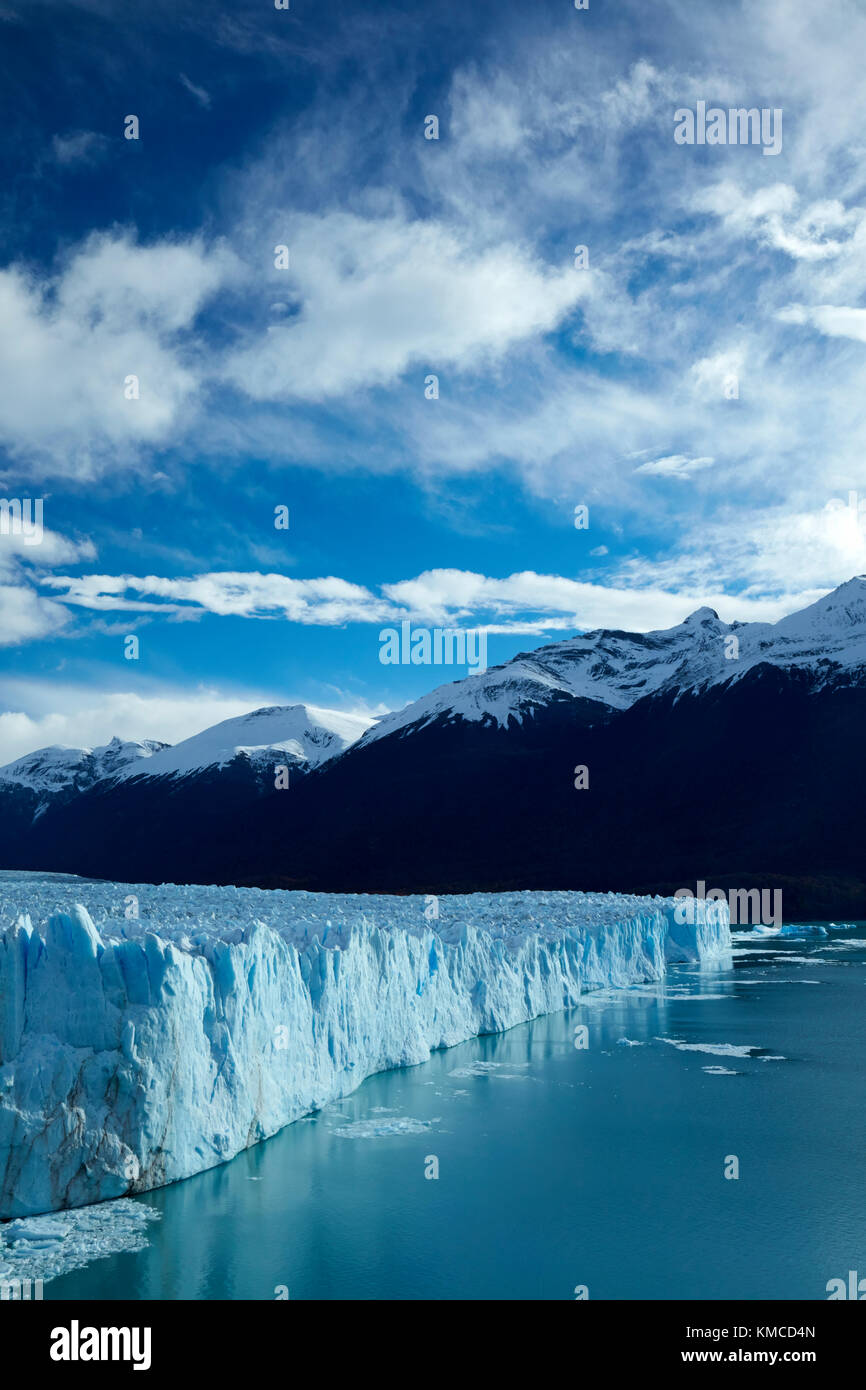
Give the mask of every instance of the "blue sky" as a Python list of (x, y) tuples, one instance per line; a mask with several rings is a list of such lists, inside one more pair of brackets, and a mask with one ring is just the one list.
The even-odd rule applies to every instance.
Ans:
[[(866, 568), (862, 517), (834, 499), (866, 494), (864, 408), (866, 221), (862, 59), (866, 16), (856, 3), (600, 3), (365, 4), (159, 1), (135, 8), (114, 0), (1, 0), (0, 68), (5, 96), (0, 168), (0, 497), (45, 499), (42, 545), (0, 534), (0, 762), (47, 742), (94, 743), (114, 734), (174, 740), (257, 704), (301, 701), (370, 713), (400, 705), (462, 669), (391, 668), (378, 662), (380, 629), (400, 622), (486, 628), (490, 663), (591, 627), (663, 628), (707, 602), (725, 618), (776, 619)], [(698, 104), (782, 109), (783, 147), (677, 145), (674, 112)], [(123, 659), (126, 634), (139, 635), (140, 660)], [(273, 528), (277, 505), (290, 508), (289, 531)], [(123, 138), (127, 115), (139, 117), (139, 140)], [(429, 114), (439, 117), (439, 140), (423, 138)], [(577, 505), (589, 506), (589, 529), (574, 528)], [(277, 245), (289, 246), (289, 269), (274, 266)], [(123, 395), (128, 375), (139, 377), (139, 399)], [(439, 399), (424, 397), (429, 374), (439, 377)], [(588, 268), (575, 267), (575, 246), (588, 247)]]

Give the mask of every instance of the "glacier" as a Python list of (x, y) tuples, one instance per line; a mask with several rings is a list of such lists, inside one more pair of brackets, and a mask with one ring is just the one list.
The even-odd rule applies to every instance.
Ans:
[(719, 901), (695, 925), (676, 922), (674, 899), (562, 891), (402, 897), (90, 881), (67, 875), (0, 872), (0, 1219), (21, 1218), (147, 1191), (221, 1164), (294, 1120), (350, 1093), (374, 1072), (424, 1062), (434, 1050), (576, 1005), (585, 992), (658, 980), (672, 961), (730, 964), (729, 908)]

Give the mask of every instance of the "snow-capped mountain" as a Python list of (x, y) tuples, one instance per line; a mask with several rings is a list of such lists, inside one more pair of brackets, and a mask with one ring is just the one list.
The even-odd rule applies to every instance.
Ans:
[(647, 695), (702, 689), (740, 679), (762, 662), (781, 668), (806, 668), (824, 680), (866, 669), (866, 576), (857, 576), (803, 610), (774, 623), (724, 623), (711, 608), (701, 607), (675, 627), (641, 634), (614, 630), (597, 630), (520, 655), (485, 672), (441, 686), (402, 709), (385, 716), (363, 736), (364, 745), (402, 730), (417, 729), (438, 720), (488, 721), (505, 727), (559, 701), (576, 699), (599, 702), (615, 710), (625, 710)]
[[(119, 826), (145, 815), (150, 821), (147, 837), (151, 845), (161, 833), (181, 846), (189, 835), (202, 834), (219, 808), (230, 804), (236, 813), (274, 786), (275, 766), (290, 766), (292, 782), (345, 750), (372, 725), (369, 719), (311, 706), (267, 707), (227, 720), (175, 745), (152, 741), (124, 742), (114, 737), (107, 745), (93, 749), (52, 747), (37, 750), (0, 769), (0, 849), (9, 864), (40, 868), (54, 853), (53, 827), (70, 842), (93, 827), (103, 840), (110, 839), (114, 816)], [(61, 812), (70, 806), (68, 826)], [(171, 806), (162, 804), (168, 794)]]
[(154, 740), (124, 741), (114, 736), (107, 745), (93, 748), (54, 745), (34, 751), (0, 768), (0, 782), (18, 785), (46, 797), (68, 790), (82, 791), (101, 781), (139, 777), (184, 776), (227, 766), (234, 758), (246, 759), (251, 765), (269, 767), (278, 753), (291, 763), (313, 767), (343, 751), (373, 725), (374, 720), (311, 706), (295, 705), (264, 708), (226, 720), (175, 745)]
[(102, 779), (120, 775), (165, 750), (169, 745), (155, 740), (124, 741), (114, 736), (108, 744), (92, 748), (53, 745), (23, 756), (0, 768), (0, 782), (26, 788), (44, 799), (64, 791), (81, 791)]
[[(674, 628), (642, 634), (602, 630), (543, 647), (476, 676), (446, 685), (375, 723), (304, 707), (257, 711), (134, 762), (20, 823), (20, 833), (0, 837), (3, 866), (50, 869), (131, 881), (252, 884), (341, 891), (434, 893), (542, 889), (668, 893), (701, 879), (740, 887), (786, 885), (786, 912), (866, 915), (866, 839), (861, 800), (866, 771), (866, 577), (857, 577), (809, 607), (774, 624), (726, 623), (702, 608)], [(33, 796), (26, 788), (0, 780), (0, 815), (9, 827), (3, 795)], [(291, 764), (287, 785), (274, 781), (274, 766)]]
[(123, 768), (122, 778), (194, 776), (206, 771), (224, 768), (236, 760), (246, 761), (252, 767), (265, 773), (271, 772), (276, 757), (281, 763), (312, 768), (342, 752), (371, 727), (372, 719), (311, 706), (299, 704), (263, 708), (224, 721), (175, 745), (166, 746), (145, 764), (135, 763)]

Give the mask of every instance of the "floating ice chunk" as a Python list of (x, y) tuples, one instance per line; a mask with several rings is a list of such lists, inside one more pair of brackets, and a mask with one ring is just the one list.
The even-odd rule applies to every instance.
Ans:
[(463, 1079), (472, 1077), (495, 1076), (501, 1079), (527, 1079), (526, 1069), (531, 1065), (527, 1062), (506, 1063), (502, 1062), (487, 1062), (478, 1060), (449, 1072), (449, 1076)]
[(348, 1139), (365, 1139), (386, 1137), (397, 1134), (420, 1134), (428, 1131), (439, 1122), (439, 1117), (428, 1122), (408, 1117), (398, 1117), (393, 1119), (361, 1120), (335, 1128), (332, 1132), (338, 1137)]
[(147, 1248), (148, 1226), (161, 1218), (157, 1210), (139, 1201), (120, 1199), (116, 1201), (74, 1210), (16, 1220), (0, 1225), (0, 1277), (9, 1280), (49, 1280), (118, 1252), (133, 1252)]
[(689, 1043), (678, 1039), (666, 1038), (658, 1038), (657, 1040), (667, 1043), (682, 1051), (699, 1052), (708, 1053), (714, 1055), (746, 1058), (751, 1057), (761, 1049), (756, 1045), (737, 1045), (725, 1043), (714, 1044), (704, 1043)]

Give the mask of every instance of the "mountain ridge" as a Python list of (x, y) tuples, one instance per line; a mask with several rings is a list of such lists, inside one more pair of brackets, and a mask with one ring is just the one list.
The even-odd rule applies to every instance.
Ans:
[[(701, 879), (745, 888), (785, 884), (787, 915), (866, 915), (866, 856), (859, 788), (866, 774), (866, 579), (859, 577), (777, 624), (725, 624), (706, 607), (671, 629), (645, 635), (606, 631), (550, 645), (436, 690), (377, 722), (336, 753), (325, 738), (281, 788), (273, 780), (275, 744), (256, 742), (286, 706), (251, 712), (192, 738), (192, 770), (170, 749), (150, 756), (148, 769), (174, 760), (171, 775), (142, 775), (143, 759), (73, 795), (56, 798), (28, 822), (25, 789), (0, 782), (6, 867), (56, 870), (129, 881), (229, 883), (335, 891), (446, 893), (544, 888), (669, 893)], [(737, 657), (726, 659), (722, 639), (739, 637)]]

